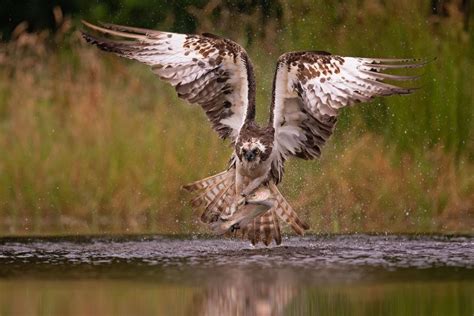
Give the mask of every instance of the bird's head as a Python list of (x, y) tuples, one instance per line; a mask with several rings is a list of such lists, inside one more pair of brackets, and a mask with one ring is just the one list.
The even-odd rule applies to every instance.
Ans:
[(238, 149), (238, 155), (241, 161), (253, 162), (258, 163), (266, 152), (267, 148), (260, 140), (255, 138), (251, 138), (241, 143)]
[(250, 123), (243, 126), (240, 134), (235, 145), (235, 152), (241, 162), (256, 164), (269, 158), (272, 151), (274, 135), (274, 131), (272, 127), (260, 128), (254, 123)]

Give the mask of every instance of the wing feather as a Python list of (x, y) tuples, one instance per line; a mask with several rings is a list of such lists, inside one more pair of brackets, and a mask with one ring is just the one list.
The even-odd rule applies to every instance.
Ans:
[(138, 61), (151, 66), (153, 72), (163, 80), (169, 83), (176, 89), (178, 96), (191, 103), (199, 104), (204, 110), (213, 127), (222, 138), (230, 137), (235, 140), (244, 121), (253, 119), (255, 114), (255, 82), (253, 68), (246, 52), (241, 46), (229, 40), (211, 34), (195, 35), (190, 35), (157, 31), (105, 23), (99, 26), (83, 21), (84, 25), (90, 30), (101, 35), (100, 37), (84, 32), (82, 33), (87, 42), (95, 45), (105, 51), (112, 52), (120, 56)]
[(336, 56), (323, 52), (291, 52), (283, 55), (279, 58), (274, 80), (272, 105), (270, 115), (270, 125), (274, 127), (275, 133), (274, 153), (272, 159), (272, 174), (276, 182), (280, 182), (283, 172), (283, 164), (288, 157), (293, 156), (305, 159), (312, 159), (319, 157), (323, 146), (332, 133), (336, 123), (339, 110), (344, 107), (371, 100), (375, 97), (410, 94), (417, 88), (406, 88), (386, 82), (384, 80), (403, 81), (417, 80), (420, 76), (412, 76), (389, 74), (380, 71), (386, 70), (424, 67), (427, 62), (423, 60), (413, 59), (361, 58)]

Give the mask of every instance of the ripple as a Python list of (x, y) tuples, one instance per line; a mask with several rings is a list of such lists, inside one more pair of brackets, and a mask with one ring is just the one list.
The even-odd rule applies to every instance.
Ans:
[(264, 269), (272, 268), (296, 271), (304, 278), (313, 275), (334, 275), (335, 271), (349, 272), (355, 277), (360, 276), (364, 271), (378, 269), (383, 271), (433, 269), (444, 269), (443, 273), (457, 274), (460, 269), (472, 276), (474, 265), (474, 237), (466, 236), (416, 236), (337, 235), (333, 236), (318, 236), (292, 237), (285, 239), (282, 246), (262, 247), (253, 247), (245, 241), (202, 237), (131, 236), (95, 237), (0, 238), (0, 276), (5, 278), (26, 275), (51, 275), (60, 268), (67, 275), (93, 276), (98, 275), (116, 277), (160, 275), (172, 269), (194, 273), (199, 269), (227, 269), (231, 268)]

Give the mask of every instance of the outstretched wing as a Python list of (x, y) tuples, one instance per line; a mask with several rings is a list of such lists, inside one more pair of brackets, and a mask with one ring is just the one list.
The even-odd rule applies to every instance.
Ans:
[(291, 52), (281, 56), (278, 62), (273, 85), (273, 97), (270, 115), (270, 124), (275, 128), (275, 149), (272, 164), (272, 175), (277, 182), (281, 180), (284, 162), (288, 157), (293, 156), (305, 159), (313, 159), (320, 156), (322, 147), (333, 132), (339, 109), (360, 102), (366, 102), (376, 97), (411, 93), (415, 89), (405, 88), (383, 82), (387, 80), (414, 80), (418, 76), (401, 76), (380, 72), (387, 69), (414, 68), (423, 66), (425, 62), (413, 59), (390, 59), (345, 57), (335, 56), (325, 52)]
[(147, 64), (160, 78), (174, 86), (179, 96), (191, 103), (199, 104), (204, 110), (213, 127), (222, 138), (231, 137), (234, 141), (245, 119), (253, 119), (255, 115), (255, 83), (252, 65), (244, 49), (234, 42), (211, 34), (195, 35), (178, 34), (110, 24), (103, 24), (102, 28), (83, 21), (84, 25), (95, 32), (109, 37), (97, 37), (86, 32), (82, 33), (86, 41), (106, 51)]

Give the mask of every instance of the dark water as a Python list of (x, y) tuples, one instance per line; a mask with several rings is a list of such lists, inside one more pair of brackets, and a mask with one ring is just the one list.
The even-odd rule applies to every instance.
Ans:
[(254, 248), (244, 241), (206, 238), (148, 236), (40, 238), (0, 238), (0, 315), (134, 315), (139, 314), (164, 315), (474, 315), (474, 236), (383, 236), (349, 235), (345, 236), (311, 236), (285, 239), (282, 246)]

